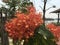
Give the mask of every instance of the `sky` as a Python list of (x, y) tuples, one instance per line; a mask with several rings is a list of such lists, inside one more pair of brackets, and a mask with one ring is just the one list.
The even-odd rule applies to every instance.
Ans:
[[(52, 11), (56, 10), (60, 8), (60, 0), (48, 0), (46, 7), (46, 9), (48, 9), (48, 8), (53, 6), (54, 5), (57, 7), (55, 8), (50, 8), (49, 10), (46, 10), (46, 16), (45, 14), (46, 18), (57, 18), (57, 14), (49, 13)], [(43, 0), (30, 0), (33, 2), (35, 9), (36, 7), (37, 12), (41, 12), (42, 14), (43, 4)], [(5, 5), (6, 4), (2, 3), (2, 0), (1, 0), (0, 0), (0, 4), (3, 4), (4, 7)], [(41, 8), (42, 6), (42, 10)], [(1, 5), (0, 6), (1, 8)]]
[[(46, 10), (46, 16), (45, 14), (46, 18), (57, 18), (57, 14), (49, 13), (52, 11), (56, 10), (60, 8), (60, 0), (48, 0), (47, 4), (46, 9), (49, 9), (47, 8), (51, 8), (50, 9), (48, 10)], [(41, 7), (43, 7), (43, 0), (30, 0), (34, 3), (34, 7), (35, 6), (37, 11), (39, 12), (43, 12), (42, 11)], [(56, 7), (57, 8), (52, 8), (49, 7), (52, 7), (54, 4)]]

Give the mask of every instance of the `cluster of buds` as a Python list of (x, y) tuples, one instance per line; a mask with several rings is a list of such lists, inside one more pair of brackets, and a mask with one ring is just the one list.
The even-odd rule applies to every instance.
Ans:
[[(6, 22), (5, 26), (6, 30), (8, 33), (9, 34), (9, 37), (13, 38), (13, 39), (19, 39), (19, 40), (22, 40), (22, 39), (28, 39), (29, 37), (32, 37), (34, 35), (34, 31), (35, 31), (36, 27), (40, 26), (43, 22), (40, 12), (38, 15), (36, 12), (31, 13), (34, 10), (33, 8), (30, 10), (29, 11), (31, 11), (29, 14), (20, 13), (18, 12), (16, 13), (17, 18), (14, 18), (10, 20), (9, 22)], [(32, 11), (31, 11), (32, 10)]]

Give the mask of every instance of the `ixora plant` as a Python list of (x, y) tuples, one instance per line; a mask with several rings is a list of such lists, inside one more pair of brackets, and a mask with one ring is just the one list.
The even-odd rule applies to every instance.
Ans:
[(8, 33), (9, 37), (15, 40), (16, 42), (17, 40), (16, 45), (21, 45), (19, 43), (23, 40), (24, 40), (23, 45), (57, 45), (54, 38), (53, 34), (46, 28), (45, 28), (43, 24), (43, 20), (41, 14), (39, 13), (40, 14), (36, 13), (35, 8), (30, 6), (30, 7), (27, 8), (28, 13), (22, 13), (18, 11), (15, 16), (17, 17), (12, 19), (8, 22), (6, 22), (5, 27), (5, 28)]

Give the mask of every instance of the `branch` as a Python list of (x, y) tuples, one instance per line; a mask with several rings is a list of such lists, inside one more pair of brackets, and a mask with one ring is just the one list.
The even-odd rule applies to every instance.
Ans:
[(56, 8), (56, 6), (54, 4), (53, 6), (48, 8), (47, 10), (46, 8), (46, 11), (50, 9), (51, 8)]
[(43, 10), (42, 6), (38, 6), (42, 9), (40, 10)]

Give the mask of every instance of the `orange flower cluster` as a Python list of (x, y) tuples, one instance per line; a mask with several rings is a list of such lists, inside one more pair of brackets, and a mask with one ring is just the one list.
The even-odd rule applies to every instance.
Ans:
[(5, 26), (6, 30), (11, 38), (16, 39), (21, 39), (19, 40), (23, 39), (27, 39), (35, 34), (34, 33), (34, 32), (37, 26), (40, 26), (43, 22), (41, 15), (41, 14), (32, 13), (30, 12), (29, 14), (19, 13), (20, 12), (16, 13), (17, 18), (12, 19), (8, 22), (6, 22)]
[(57, 39), (58, 38), (60, 37), (60, 26), (57, 26), (51, 23), (52, 24), (48, 24), (47, 26)]

